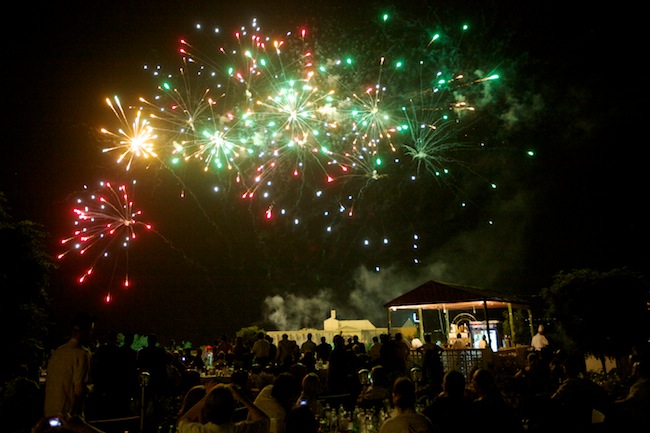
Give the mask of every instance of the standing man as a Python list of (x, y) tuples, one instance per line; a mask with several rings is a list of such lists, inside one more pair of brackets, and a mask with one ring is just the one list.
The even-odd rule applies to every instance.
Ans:
[[(163, 393), (166, 385), (166, 351), (163, 347), (158, 345), (158, 338), (156, 334), (149, 334), (147, 337), (147, 345), (137, 352), (137, 365), (140, 371), (146, 371), (150, 373), (150, 381), (149, 386), (153, 394), (159, 394)], [(196, 362), (192, 358), (190, 366)]]
[(254, 362), (258, 364), (262, 367), (266, 367), (270, 360), (270, 342), (266, 339), (266, 335), (262, 331), (258, 332), (257, 338), (252, 347), (251, 350), (253, 357)]
[(369, 351), (371, 359), (374, 365), (378, 364), (380, 356), (381, 344), (378, 336), (373, 336), (372, 339), (372, 344)]
[(531, 339), (531, 345), (536, 352), (540, 354), (540, 358), (545, 364), (549, 363), (551, 355), (551, 347), (549, 341), (545, 335), (544, 325), (540, 324), (537, 332)]
[(531, 345), (535, 351), (543, 351), (549, 346), (549, 342), (544, 333), (545, 330), (543, 324), (539, 324), (537, 333), (532, 337), (531, 341)]
[(320, 340), (320, 344), (317, 345), (316, 351), (317, 359), (322, 361), (323, 363), (327, 363), (329, 360), (330, 354), (332, 350), (332, 346), (327, 342), (325, 336), (321, 336)]
[(307, 333), (307, 340), (303, 343), (302, 344), (300, 350), (301, 354), (303, 354), (309, 351), (313, 352), (315, 356), (316, 354), (316, 348), (317, 346), (315, 342), (313, 342), (311, 333)]
[(71, 335), (69, 340), (53, 352), (48, 363), (45, 393), (44, 412), (45, 417), (56, 416), (60, 414), (84, 417), (85, 400), (90, 382), (90, 376), (92, 353), (90, 349), (94, 332), (95, 318), (87, 313), (79, 313), (74, 318), (71, 324)]
[(286, 334), (282, 334), (281, 339), (278, 343), (277, 358), (277, 362), (279, 367), (288, 370), (288, 368), (291, 364), (293, 353), (292, 354), (293, 348), (291, 342), (288, 338), (288, 334), (284, 333)]

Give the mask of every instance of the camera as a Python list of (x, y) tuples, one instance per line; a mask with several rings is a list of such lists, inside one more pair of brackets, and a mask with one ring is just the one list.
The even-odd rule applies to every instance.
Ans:
[(53, 417), (48, 419), (48, 423), (50, 427), (58, 427), (62, 426), (62, 423), (59, 417)]

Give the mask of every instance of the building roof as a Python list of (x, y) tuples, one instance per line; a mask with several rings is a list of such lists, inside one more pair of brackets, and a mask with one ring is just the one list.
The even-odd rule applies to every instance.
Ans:
[(491, 308), (504, 308), (509, 305), (520, 307), (527, 307), (528, 303), (522, 299), (490, 290), (448, 283), (437, 282), (430, 280), (406, 293), (386, 303), (384, 307), (394, 309), (441, 309), (454, 310), (471, 308), (476, 306)]
[(327, 331), (338, 330), (350, 330), (354, 329), (359, 330), (367, 330), (376, 329), (375, 325), (370, 321), (366, 319), (348, 320), (344, 320), (336, 319), (336, 311), (331, 309), (331, 316), (327, 319), (324, 320), (323, 325), (324, 325), (323, 329)]

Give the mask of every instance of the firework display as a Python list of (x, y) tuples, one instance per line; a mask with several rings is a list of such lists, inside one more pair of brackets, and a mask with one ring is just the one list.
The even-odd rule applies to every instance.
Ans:
[[(254, 19), (249, 27), (244, 26), (233, 34), (211, 40), (202, 48), (185, 38), (181, 39), (179, 51), (183, 65), (178, 72), (164, 74), (161, 67), (150, 68), (159, 82), (158, 92), (153, 98), (141, 98), (134, 125), (140, 122), (141, 110), (147, 110), (149, 117), (145, 138), (140, 138), (142, 128), (132, 128), (134, 132), (126, 144), (128, 153), (146, 157), (154, 153), (151, 147), (142, 151), (142, 143), (157, 134), (154, 145), (168, 165), (176, 163), (192, 164), (198, 160), (201, 170), (218, 172), (222, 180), (239, 184), (240, 198), (261, 200), (259, 215), (266, 218), (274, 214), (269, 208), (295, 208), (296, 196), (286, 185), (292, 178), (309, 185), (312, 193), (321, 198), (347, 196), (350, 208), (368, 185), (380, 179), (431, 175), (440, 179), (463, 162), (453, 153), (461, 149), (478, 148), (478, 144), (464, 139), (461, 132), (470, 122), (475, 107), (466, 98), (482, 90), (471, 88), (498, 79), (498, 74), (468, 76), (428, 64), (438, 53), (434, 47), (440, 35), (433, 35), (419, 58), (407, 50), (389, 59), (386, 55), (367, 60), (344, 57), (311, 39), (308, 30), (301, 29), (276, 36), (265, 34)], [(213, 35), (222, 35), (221, 29), (214, 29)], [(397, 161), (399, 167), (389, 165), (387, 161)]]
[[(93, 274), (101, 261), (112, 261), (113, 268), (117, 269), (121, 258), (117, 257), (113, 260), (113, 255), (119, 256), (120, 251), (115, 251), (114, 244), (124, 253), (122, 268), (126, 269), (122, 282), (124, 287), (129, 287), (128, 264), (128, 250), (130, 242), (136, 239), (138, 226), (150, 230), (152, 226), (138, 220), (142, 212), (135, 209), (132, 197), (123, 183), (117, 189), (112, 186), (110, 182), (102, 182), (97, 190), (92, 190), (85, 186), (82, 196), (77, 199), (77, 205), (73, 210), (75, 217), (75, 230), (71, 236), (62, 240), (61, 244), (69, 248), (57, 256), (58, 260), (70, 253), (92, 256), (91, 263), (77, 280), (82, 283)], [(106, 302), (110, 301), (111, 294), (109, 290), (106, 295)]]
[[(306, 27), (267, 33), (255, 19), (232, 32), (217, 28), (207, 30), (199, 26), (189, 35), (179, 39), (179, 66), (145, 65), (144, 70), (156, 83), (133, 103), (123, 106), (118, 97), (106, 100), (120, 126), (100, 129), (111, 143), (102, 150), (109, 155), (117, 155), (117, 164), (130, 174), (147, 176), (142, 168), (156, 164), (171, 173), (181, 191), (180, 197), (218, 190), (229, 201), (242, 203), (255, 221), (254, 233), (269, 232), (261, 238), (285, 236), (300, 225), (305, 246), (319, 251), (320, 261), (344, 262), (351, 251), (349, 244), (381, 252), (396, 244), (402, 259), (419, 265), (420, 230), (424, 229), (436, 204), (414, 205), (411, 210), (394, 197), (412, 197), (412, 204), (432, 196), (434, 190), (447, 189), (458, 197), (457, 206), (466, 206), (458, 179), (465, 170), (472, 171), (470, 162), (463, 159), (465, 152), (480, 152), (485, 144), (471, 133), (490, 87), (500, 76), (485, 65), (471, 65), (458, 54), (459, 46), (452, 43), (470, 29), (460, 26), (453, 35), (412, 31), (405, 33), (386, 16), (381, 17), (374, 38), (360, 32), (342, 35), (314, 34)], [(79, 254), (96, 248), (108, 255), (112, 243), (129, 243), (140, 223), (123, 186), (116, 193), (107, 182), (104, 187), (113, 192), (104, 198), (93, 197), (96, 205), (75, 210), (80, 229), (63, 243), (72, 243)], [(378, 270), (391, 262), (376, 255), (357, 262)], [(220, 216), (203, 211), (216, 227), (222, 224)], [(93, 262), (80, 281), (92, 273), (97, 261)], [(484, 179), (487, 190), (497, 188), (493, 182)], [(203, 173), (202, 182), (195, 182), (196, 173)]]

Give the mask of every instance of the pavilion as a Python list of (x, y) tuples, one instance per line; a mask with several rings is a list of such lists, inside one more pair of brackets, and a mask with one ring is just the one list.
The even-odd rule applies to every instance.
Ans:
[(420, 336), (424, 336), (424, 329), (423, 310), (438, 310), (439, 314), (443, 312), (446, 320), (446, 333), (449, 332), (450, 315), (452, 311), (459, 312), (463, 310), (482, 311), (486, 329), (489, 329), (490, 316), (488, 312), (492, 309), (507, 309), (512, 337), (514, 342), (514, 331), (513, 308), (517, 308), (527, 310), (530, 324), (531, 338), (534, 333), (532, 322), (532, 314), (529, 302), (515, 296), (507, 295), (490, 290), (439, 282), (430, 280), (383, 305), (387, 310), (387, 320), (389, 333), (392, 326), (392, 312), (399, 310), (418, 310)]

